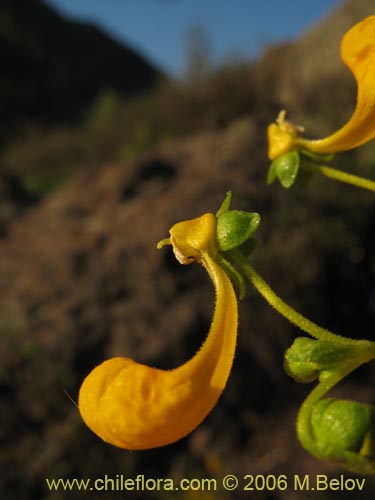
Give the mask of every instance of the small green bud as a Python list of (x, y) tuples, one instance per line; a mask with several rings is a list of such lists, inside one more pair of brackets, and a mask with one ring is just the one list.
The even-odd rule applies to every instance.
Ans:
[(298, 337), (284, 355), (284, 368), (288, 375), (295, 379), (298, 382), (309, 383), (319, 378), (322, 380), (340, 365), (345, 362), (351, 359), (353, 355), (353, 347), (334, 342), (317, 340), (305, 337)]
[(357, 453), (368, 458), (374, 458), (374, 439), (375, 419), (374, 408), (369, 405), (347, 400), (339, 400), (332, 398), (327, 398), (318, 402), (311, 412), (311, 422), (312, 434), (315, 440), (320, 453), (325, 457), (337, 457), (338, 460), (343, 453), (348, 451)]

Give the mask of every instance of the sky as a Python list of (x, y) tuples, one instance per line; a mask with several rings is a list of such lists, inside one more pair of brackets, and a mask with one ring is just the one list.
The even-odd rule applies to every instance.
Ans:
[(189, 34), (194, 29), (204, 33), (210, 62), (214, 67), (230, 60), (233, 55), (238, 59), (253, 59), (266, 47), (272, 44), (293, 39), (324, 17), (335, 7), (342, 4), (344, 0), (310, 0), (304, 2), (300, 0), (42, 0), (67, 18), (94, 23), (115, 39), (135, 49), (158, 68), (172, 76), (178, 77), (182, 76), (186, 67)]

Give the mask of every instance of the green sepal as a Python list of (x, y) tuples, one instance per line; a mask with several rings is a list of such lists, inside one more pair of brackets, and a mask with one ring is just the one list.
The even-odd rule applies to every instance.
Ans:
[(268, 173), (267, 180), (268, 184), (271, 184), (277, 177), (284, 188), (289, 188), (293, 185), (296, 180), (299, 169), (300, 163), (300, 156), (298, 150), (293, 150), (295, 151), (290, 151), (279, 157), (274, 160), (271, 165)]
[(367, 404), (346, 400), (340, 400), (333, 398), (327, 398), (319, 401), (314, 407), (311, 414), (311, 425), (312, 433), (318, 449), (323, 457), (335, 457), (338, 459), (342, 456), (343, 452), (351, 451), (369, 458), (374, 458), (374, 427), (375, 423), (374, 414), (374, 408)]
[(223, 269), (238, 291), (239, 299), (241, 300), (245, 297), (246, 289), (246, 283), (244, 278), (240, 272), (230, 263), (231, 262), (222, 256), (223, 255), (218, 254), (217, 261), (218, 263)]
[(260, 214), (236, 210), (231, 210), (221, 214), (217, 219), (217, 226), (216, 231), (217, 239), (217, 243), (219, 251), (225, 252), (238, 247), (248, 240), (258, 227), (260, 222)]
[(275, 159), (271, 164), (268, 171), (267, 176), (267, 184), (270, 185), (274, 182), (277, 177), (277, 172), (276, 170), (277, 166), (276, 161)]
[(229, 211), (230, 203), (231, 205), (232, 196), (232, 192), (230, 191), (228, 191), (220, 207), (216, 213), (216, 217), (217, 219), (221, 217), (221, 216)]
[(246, 282), (244, 277), (237, 269), (235, 263), (236, 259), (239, 255), (243, 258), (248, 257), (256, 245), (256, 241), (252, 236), (258, 227), (260, 222), (260, 218), (259, 213), (236, 210), (230, 210), (230, 206), (232, 197), (232, 192), (227, 192), (224, 200), (216, 214), (216, 244), (218, 252), (216, 258), (217, 261), (224, 270), (238, 291), (239, 299), (243, 299), (246, 292)]
[(333, 154), (321, 154), (312, 152), (308, 150), (302, 149), (298, 150), (300, 151), (301, 155), (305, 156), (313, 160), (318, 163), (324, 162), (328, 162), (332, 161), (335, 155)]
[(293, 378), (298, 382), (307, 383), (311, 382), (319, 378), (321, 381), (328, 377), (330, 373), (337, 369), (345, 363), (353, 358), (353, 346), (345, 345), (328, 341), (324, 341), (312, 339), (305, 337), (297, 337), (290, 348), (286, 350), (284, 357), (284, 368), (287, 374)]

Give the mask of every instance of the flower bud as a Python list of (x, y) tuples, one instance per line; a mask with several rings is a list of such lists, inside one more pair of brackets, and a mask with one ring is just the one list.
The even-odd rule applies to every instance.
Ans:
[(375, 415), (373, 406), (348, 400), (340, 400), (332, 398), (328, 398), (320, 400), (311, 413), (311, 425), (312, 433), (319, 451), (325, 457), (336, 457), (338, 462), (345, 454), (345, 452), (352, 452), (373, 461), (375, 467)]
[(351, 359), (353, 355), (353, 347), (350, 345), (312, 339), (305, 337), (297, 337), (289, 349), (285, 352), (284, 363), (284, 368), (288, 375), (295, 379), (298, 382), (309, 383), (319, 378), (322, 380), (328, 373), (333, 371), (343, 363)]

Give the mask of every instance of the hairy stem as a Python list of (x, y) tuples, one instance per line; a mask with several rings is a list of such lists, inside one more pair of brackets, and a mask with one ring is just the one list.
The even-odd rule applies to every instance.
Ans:
[(284, 302), (271, 288), (242, 255), (240, 252), (231, 252), (231, 258), (236, 264), (240, 272), (248, 278), (250, 282), (255, 288), (265, 299), (268, 303), (293, 324), (313, 337), (320, 340), (334, 342), (356, 345), (359, 341), (340, 336), (326, 329), (319, 326), (298, 312), (293, 308)]

